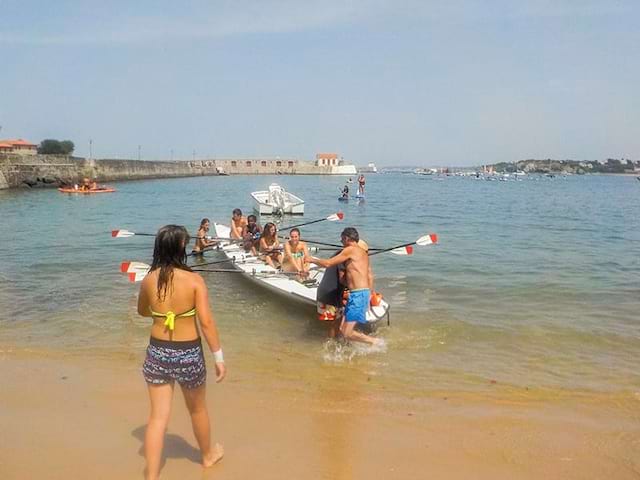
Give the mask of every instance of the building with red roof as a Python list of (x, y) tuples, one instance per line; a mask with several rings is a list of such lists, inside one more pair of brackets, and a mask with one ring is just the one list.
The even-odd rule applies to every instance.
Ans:
[(24, 155), (33, 155), (37, 154), (38, 145), (27, 141), (23, 139), (15, 139), (11, 140), (0, 140), (0, 153), (8, 153)]

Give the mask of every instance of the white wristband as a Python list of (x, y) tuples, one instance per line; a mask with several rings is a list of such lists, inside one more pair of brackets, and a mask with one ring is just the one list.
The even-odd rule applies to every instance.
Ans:
[(224, 360), (223, 353), (222, 349), (220, 349), (214, 352), (213, 352), (215, 363), (224, 363)]

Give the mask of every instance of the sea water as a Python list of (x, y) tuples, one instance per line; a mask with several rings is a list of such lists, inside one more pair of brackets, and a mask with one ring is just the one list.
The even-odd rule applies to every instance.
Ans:
[[(341, 228), (354, 225), (371, 247), (387, 247), (413, 241), (428, 233), (438, 233), (439, 244), (416, 248), (410, 257), (387, 253), (372, 257), (376, 287), (391, 304), (390, 326), (383, 322), (377, 333), (387, 341), (383, 349), (326, 342), (324, 327), (314, 319), (313, 312), (263, 289), (234, 273), (205, 273), (228, 364), (251, 374), (256, 382), (276, 381), (301, 388), (326, 381), (345, 382), (364, 377), (381, 390), (413, 398), (448, 391), (490, 394), (494, 389), (538, 396), (601, 395), (637, 403), (640, 387), (637, 356), (640, 349), (640, 183), (634, 177), (612, 176), (525, 177), (522, 181), (491, 182), (469, 177), (367, 174), (366, 201), (337, 202), (345, 177), (313, 176), (235, 176), (116, 182), (117, 193), (94, 195), (64, 195), (54, 190), (0, 191), (0, 308), (0, 349), (52, 350), (67, 355), (112, 356), (142, 354), (149, 335), (149, 319), (136, 315), (137, 287), (119, 272), (120, 261), (128, 260), (151, 261), (152, 237), (110, 238), (112, 228), (151, 233), (167, 223), (183, 224), (194, 234), (202, 217), (228, 224), (234, 207), (251, 213), (251, 193), (276, 182), (305, 200), (305, 217), (284, 218), (282, 226), (323, 218), (341, 209), (346, 215), (342, 222), (321, 222), (301, 228), (303, 238), (339, 244)], [(206, 260), (218, 260), (220, 254), (210, 253)]]

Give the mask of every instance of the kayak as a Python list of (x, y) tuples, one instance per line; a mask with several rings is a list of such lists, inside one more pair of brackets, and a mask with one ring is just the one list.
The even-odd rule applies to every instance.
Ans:
[(117, 191), (113, 188), (109, 187), (100, 188), (96, 189), (84, 190), (72, 188), (64, 188), (60, 187), (62, 188), (58, 188), (58, 191), (62, 193), (85, 194), (109, 193)]
[[(325, 308), (325, 304), (336, 303), (331, 300), (336, 297), (332, 293), (333, 280), (331, 271), (337, 282), (337, 269), (329, 269), (329, 277), (324, 282), (325, 268), (311, 268), (308, 278), (303, 281), (297, 280), (295, 275), (284, 273), (266, 264), (255, 256), (246, 253), (239, 244), (221, 241), (218, 248), (229, 259), (234, 268), (244, 273), (246, 278), (288, 299), (313, 307), (320, 314)], [(366, 315), (368, 323), (373, 324), (389, 314), (389, 304), (382, 298), (377, 306), (371, 306)], [(225, 225), (214, 223), (215, 235), (220, 238), (230, 238), (230, 228)], [(318, 292), (320, 286), (322, 291)]]

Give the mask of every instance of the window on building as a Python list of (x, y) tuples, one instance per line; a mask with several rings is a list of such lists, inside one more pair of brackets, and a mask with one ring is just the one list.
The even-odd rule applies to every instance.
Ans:
[(292, 161), (288, 161), (288, 167), (292, 167), (294, 166), (294, 162)]
[(247, 167), (251, 167), (252, 166), (252, 162), (249, 160), (250, 161), (246, 161), (245, 164)]
[(277, 162), (276, 160), (276, 165), (277, 167), (281, 167), (282, 166), (282, 162), (278, 160)]
[(232, 167), (236, 167), (237, 166), (237, 162), (235, 161), (231, 161), (231, 165)]
[(267, 162), (265, 161), (261, 161), (261, 165), (262, 167), (266, 167), (267, 166)]

